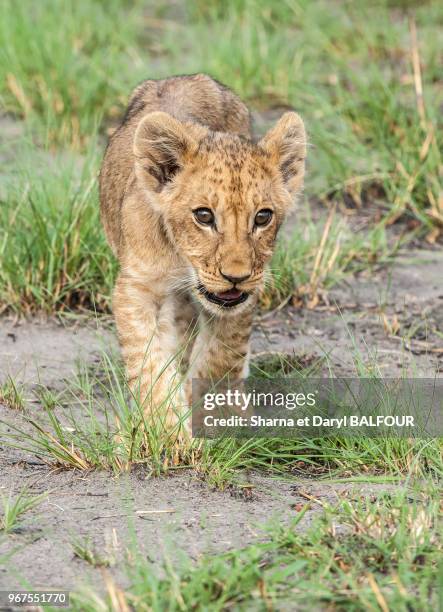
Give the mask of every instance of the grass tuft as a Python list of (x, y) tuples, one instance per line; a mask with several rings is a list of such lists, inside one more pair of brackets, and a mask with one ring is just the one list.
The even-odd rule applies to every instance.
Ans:
[(35, 165), (19, 171), (20, 179), (6, 185), (6, 195), (0, 207), (0, 256), (2, 263), (0, 270), (0, 295), (1, 309), (28, 312), (39, 310), (50, 312), (71, 309), (103, 309), (108, 307), (110, 293), (116, 270), (116, 264), (111, 256), (100, 226), (96, 179), (98, 164), (94, 154), (84, 161), (71, 157), (57, 159), (50, 177), (41, 169), (45, 160), (32, 159)]
[(14, 498), (10, 492), (7, 498), (2, 495), (1, 499), (2, 505), (2, 515), (0, 515), (0, 532), (8, 534), (19, 528), (20, 524), (20, 518), (30, 510), (38, 506), (46, 498), (46, 494), (38, 495), (30, 495), (26, 489), (24, 489)]
[[(27, 451), (58, 467), (77, 470), (103, 469), (118, 473), (140, 468), (154, 476), (184, 469), (193, 469), (210, 485), (221, 489), (236, 483), (241, 473), (256, 470), (283, 475), (334, 477), (360, 474), (402, 478), (406, 473), (415, 478), (441, 477), (443, 470), (440, 441), (423, 439), (352, 437), (333, 436), (309, 439), (254, 438), (250, 439), (219, 438), (214, 440), (189, 439), (179, 433), (179, 424), (172, 429), (165, 424), (165, 414), (152, 414), (148, 422), (139, 404), (127, 387), (120, 363), (103, 353), (101, 364), (93, 371), (85, 365), (55, 404), (32, 416), (24, 415), (24, 426), (3, 422), (2, 444)], [(277, 365), (274, 357), (269, 361), (259, 360), (254, 368), (254, 375), (303, 377), (313, 371), (317, 364), (310, 364), (300, 371), (300, 362), (280, 358)]]
[(24, 395), (23, 385), (18, 384), (10, 375), (5, 382), (0, 385), (0, 403), (4, 405), (9, 408), (16, 410), (24, 410), (26, 403)]
[(289, 235), (280, 238), (270, 264), (260, 303), (263, 309), (281, 308), (289, 302), (293, 305), (314, 308), (321, 302), (327, 301), (327, 291), (341, 281), (348, 275), (365, 270), (371, 270), (393, 261), (400, 246), (407, 242), (407, 237), (402, 235), (396, 240), (389, 239), (383, 222), (371, 227), (364, 233), (356, 233), (343, 217), (339, 219), (333, 207), (328, 215), (314, 221), (306, 205), (298, 211), (293, 223), (294, 228)]
[(73, 541), (71, 544), (73, 551), (75, 557), (84, 561), (93, 567), (97, 568), (100, 567), (109, 567), (113, 564), (113, 560), (109, 557), (98, 552), (91, 542), (90, 538), (84, 538), (86, 539)]

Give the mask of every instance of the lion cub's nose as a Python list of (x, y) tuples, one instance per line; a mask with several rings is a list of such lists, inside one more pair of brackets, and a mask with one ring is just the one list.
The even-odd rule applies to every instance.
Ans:
[(224, 271), (220, 270), (221, 275), (227, 280), (233, 283), (233, 284), (240, 283), (248, 279), (251, 275), (251, 273), (247, 273), (241, 276), (237, 276), (223, 272)]

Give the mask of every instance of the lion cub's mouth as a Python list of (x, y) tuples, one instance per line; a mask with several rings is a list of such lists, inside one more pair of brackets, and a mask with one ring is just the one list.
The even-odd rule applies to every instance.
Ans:
[(249, 296), (249, 294), (234, 288), (230, 289), (230, 290), (218, 293), (212, 293), (207, 290), (203, 285), (199, 285), (198, 289), (200, 293), (202, 293), (208, 301), (212, 302), (225, 308), (229, 308), (240, 304), (246, 301)]

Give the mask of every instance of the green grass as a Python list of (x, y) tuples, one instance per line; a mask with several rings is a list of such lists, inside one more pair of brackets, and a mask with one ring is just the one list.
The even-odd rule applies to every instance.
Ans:
[[(168, 430), (164, 424), (164, 415), (160, 414), (147, 420), (136, 397), (127, 387), (121, 364), (103, 353), (101, 365), (92, 372), (85, 363), (80, 365), (77, 376), (67, 383), (65, 391), (56, 396), (52, 395), (50, 404), (42, 400), (42, 413), (25, 413), (24, 418), (27, 427), (0, 421), (11, 431), (0, 434), (5, 444), (25, 450), (45, 459), (64, 469), (106, 469), (119, 473), (127, 471), (137, 464), (142, 463), (156, 476), (179, 464), (192, 466), (194, 450), (184, 443), (180, 447), (177, 442), (179, 428)], [(37, 398), (46, 397), (48, 391), (39, 386)]]
[[(290, 235), (278, 244), (261, 301), (262, 309), (280, 308), (293, 298), (295, 305), (313, 307), (347, 275), (391, 262), (403, 240), (393, 238), (387, 226), (400, 217), (419, 225), (420, 233), (437, 240), (443, 224), (441, 140), (443, 92), (441, 82), (443, 9), (439, 0), (358, 2), (234, 0), (188, 0), (183, 3), (149, 3), (138, 0), (65, 0), (61, 14), (58, 0), (0, 0), (0, 107), (25, 130), (22, 137), (5, 140), (0, 149), (4, 175), (0, 184), (0, 312), (24, 313), (87, 310), (108, 311), (117, 267), (100, 228), (96, 179), (107, 134), (123, 110), (131, 88), (144, 78), (159, 78), (179, 73), (206, 71), (235, 89), (259, 113), (262, 132), (270, 123), (268, 109), (291, 105), (305, 117), (310, 143), (305, 195)], [(437, 519), (438, 487), (443, 471), (441, 441), (362, 438), (266, 439), (177, 442), (177, 432), (166, 432), (161, 419), (148, 423), (124, 383), (120, 363), (106, 355), (97, 371), (83, 367), (62, 393), (39, 386), (36, 392), (42, 411), (28, 410), (21, 388), (11, 380), (0, 388), (0, 399), (10, 408), (20, 408), (21, 425), (2, 422), (1, 443), (41, 457), (56, 468), (78, 470), (103, 469), (119, 475), (141, 464), (154, 476), (193, 468), (211, 487), (242, 487), (251, 469), (283, 477), (382, 479), (404, 482), (404, 490), (375, 499), (346, 500), (333, 507), (322, 505), (321, 515), (309, 530), (271, 525), (266, 542), (180, 565), (167, 563), (161, 572), (134, 550), (127, 565), (129, 587), (124, 590), (106, 573), (107, 598), (91, 592), (73, 597), (78, 610), (110, 610), (119, 599), (139, 610), (271, 609), (302, 608), (428, 610), (437, 608), (437, 581), (442, 581), (441, 544)], [(4, 538), (20, 526), (22, 516), (41, 501), (25, 492), (4, 498), (0, 526)], [(263, 376), (312, 375), (320, 364), (276, 357), (256, 365)], [(107, 565), (107, 560), (85, 540), (72, 543), (77, 558), (93, 566)], [(359, 376), (376, 375), (378, 366), (355, 354), (355, 371)], [(352, 217), (373, 208), (376, 219), (357, 232)], [(324, 214), (309, 214), (312, 203), (327, 205)], [(421, 78), (424, 98), (418, 95)]]
[[(99, 312), (109, 311), (111, 294), (117, 271), (117, 263), (106, 243), (100, 223), (96, 176), (99, 165), (97, 151), (93, 148), (86, 159), (70, 155), (59, 155), (50, 161), (52, 168), (50, 175), (46, 174), (47, 152), (37, 156), (24, 144), (23, 160), (16, 166), (14, 177), (4, 182), (0, 213), (0, 309), (4, 311), (27, 312), (44, 311), (48, 312), (93, 309)], [(372, 227), (365, 233), (355, 233), (345, 219), (332, 212), (314, 221), (307, 205), (301, 204), (294, 230), (288, 238), (282, 237), (270, 264), (267, 282), (261, 300), (263, 309), (273, 308), (291, 297), (296, 287), (298, 298), (308, 301), (325, 292), (347, 275), (365, 268), (385, 264), (393, 258), (401, 241), (388, 240), (385, 227), (381, 224)]]
[[(408, 209), (430, 226), (429, 209), (442, 221), (441, 181), (438, 177), (441, 160), (437, 138), (441, 121), (439, 109), (443, 96), (438, 76), (440, 59), (438, 26), (443, 22), (443, 12), (439, 2), (412, 3), (410, 14), (417, 24), (424, 96), (424, 112), (420, 112), (415, 91), (408, 14), (384, 1), (368, 4), (357, 2), (333, 3), (288, 0), (277, 7), (266, 2), (243, 0), (227, 4), (197, 1), (190, 3), (195, 9), (193, 27), (186, 27), (181, 31), (188, 48), (197, 51), (185, 55), (186, 70), (204, 69), (234, 86), (243, 97), (264, 107), (277, 104), (292, 104), (306, 119), (311, 145), (307, 189), (309, 194), (340, 199), (345, 195), (356, 204), (362, 199), (373, 201), (369, 187), (377, 185), (383, 194), (383, 199), (394, 216)], [(182, 52), (172, 40), (170, 49), (176, 58)], [(424, 145), (429, 134), (430, 142)]]
[[(441, 573), (441, 525), (439, 521), (440, 486), (443, 470), (440, 440), (326, 437), (314, 439), (220, 439), (212, 441), (189, 440), (176, 445), (176, 432), (165, 432), (160, 421), (146, 422), (127, 389), (119, 363), (104, 353), (102, 363), (92, 368), (80, 364), (77, 376), (47, 404), (44, 386), (37, 388), (38, 397), (42, 398), (42, 410), (22, 411), (23, 425), (11, 424), (6, 416), (0, 438), (3, 449), (11, 445), (45, 460), (49, 466), (87, 473), (92, 469), (107, 469), (116, 475), (141, 466), (152, 476), (191, 469), (211, 486), (240, 493), (249, 491), (248, 476), (251, 471), (300, 482), (300, 478), (383, 483), (387, 490), (369, 497), (346, 496), (333, 506), (313, 496), (310, 504), (319, 510), (318, 518), (306, 528), (304, 516), (309, 506), (293, 505), (294, 521), (289, 527), (274, 523), (257, 544), (192, 561), (182, 553), (178, 561), (165, 558), (163, 567), (151, 562), (131, 544), (131, 537), (123, 542), (123, 559), (118, 561), (119, 577), (123, 570), (128, 575), (123, 582), (110, 571), (103, 574), (103, 585), (72, 593), (73, 610), (91, 611), (115, 609), (116, 602), (138, 610), (277, 609), (286, 606), (326, 606), (354, 610), (380, 609), (435, 610)], [(319, 365), (273, 355), (267, 359), (263, 356), (253, 367), (254, 376), (268, 377), (313, 375)], [(112, 567), (117, 562), (84, 539), (72, 540), (73, 551), (78, 561), (97, 568)], [(9, 532), (15, 529), (17, 512), (7, 511)], [(356, 369), (362, 367), (356, 354)]]
[(104, 597), (89, 591), (73, 595), (74, 609), (86, 611), (111, 609), (111, 601), (119, 601), (138, 610), (199, 610), (254, 609), (261, 610), (305, 608), (321, 609), (325, 607), (350, 610), (437, 610), (439, 580), (441, 576), (441, 546), (437, 488), (424, 491), (414, 490), (401, 491), (376, 498), (353, 499), (339, 502), (336, 506), (324, 505), (321, 515), (308, 529), (299, 528), (308, 506), (297, 509), (289, 527), (274, 524), (269, 527), (266, 542), (248, 546), (242, 549), (203, 558), (194, 563), (185, 558), (179, 563), (166, 560), (161, 571), (140, 553), (132, 551), (131, 563), (126, 566), (130, 587), (123, 590), (108, 574), (104, 584), (109, 596)]
[(262, 308), (266, 310), (282, 306), (291, 300), (295, 305), (307, 305), (312, 308), (320, 301), (327, 298), (328, 290), (351, 274), (366, 270), (373, 270), (394, 261), (398, 249), (407, 242), (408, 238), (402, 235), (395, 240), (389, 239), (384, 223), (376, 224), (368, 228), (366, 232), (355, 232), (347, 220), (336, 213), (336, 209), (332, 208), (328, 215), (321, 215), (319, 219), (313, 220), (308, 206), (301, 206), (297, 213), (294, 228), (288, 236), (281, 236), (270, 264), (266, 284), (260, 300)]
[(80, 539), (75, 539), (71, 544), (74, 556), (78, 559), (81, 559), (93, 567), (110, 567), (113, 563), (111, 557), (98, 551), (89, 538), (84, 538)]
[(51, 0), (16, 2), (12, 0), (3, 0), (0, 4), (0, 63), (1, 101), (5, 110), (25, 119), (37, 128), (46, 139), (61, 146), (85, 147), (98, 121), (115, 116), (123, 104), (131, 87), (143, 68), (149, 70), (138, 53), (139, 38), (143, 32), (142, 3), (117, 0), (69, 0), (63, 3), (62, 16), (57, 1)]
[[(6, 191), (2, 196), (0, 226), (1, 269), (0, 280), (0, 306), (18, 311), (66, 309), (96, 303), (99, 308), (108, 307), (115, 266), (98, 224), (95, 178), (103, 148), (103, 137), (122, 111), (131, 88), (143, 78), (204, 70), (230, 85), (254, 107), (264, 110), (277, 105), (293, 105), (306, 119), (310, 142), (306, 195), (308, 200), (334, 203), (352, 210), (376, 206), (387, 223), (404, 214), (419, 221), (431, 240), (436, 240), (443, 221), (440, 150), (442, 89), (439, 74), (443, 12), (439, 1), (394, 3), (381, 0), (375, 3), (290, 0), (279, 4), (248, 0), (229, 2), (189, 0), (178, 8), (163, 2), (154, 7), (137, 0), (70, 0), (64, 3), (62, 28), (55, 0), (30, 1), (1, 0), (0, 7), (0, 103), (4, 111), (25, 120), (28, 149), (16, 151), (14, 167), (27, 168), (25, 173), (7, 169)], [(272, 306), (289, 297), (295, 282), (304, 286), (309, 280), (305, 265), (318, 246), (318, 231), (313, 223), (308, 229), (296, 229), (297, 251), (281, 249), (273, 263), (284, 268), (263, 303)], [(335, 265), (323, 282), (326, 287), (352, 264), (366, 265), (375, 259), (384, 260), (386, 253), (383, 223), (365, 235), (341, 229), (336, 221), (330, 235), (344, 234)], [(84, 167), (82, 179), (68, 167), (72, 149), (88, 154), (74, 163)], [(416, 94), (419, 76), (423, 87), (423, 100)], [(37, 161), (43, 150), (44, 164)]]
[(3, 308), (17, 311), (44, 310), (48, 311), (85, 308), (101, 310), (109, 307), (110, 294), (116, 270), (116, 263), (110, 253), (100, 226), (96, 179), (98, 168), (97, 157), (94, 150), (92, 154), (86, 159), (60, 155), (51, 161), (52, 169), (49, 175), (45, 169), (46, 159), (30, 155), (26, 166), (24, 159), (16, 169), (17, 178), (4, 184), (5, 195), (0, 207), (0, 256), (2, 263), (0, 270), (0, 298)]
[(4, 383), (0, 384), (0, 403), (10, 408), (18, 410), (23, 410), (25, 406), (24, 390), (22, 385), (18, 384), (10, 375)]
[[(365, 474), (402, 478), (406, 473), (416, 478), (441, 477), (443, 473), (443, 460), (440, 440), (357, 436), (351, 437), (335, 435), (316, 438), (253, 438), (249, 439), (222, 437), (214, 440), (188, 439), (179, 436), (179, 426), (173, 429), (165, 428), (162, 414), (151, 415), (148, 421), (136, 398), (127, 388), (121, 366), (115, 359), (104, 353), (100, 364), (93, 369), (83, 365), (75, 379), (67, 383), (65, 391), (53, 399), (49, 407), (43, 401), (41, 411), (24, 411), (22, 424), (9, 422), (7, 417), (1, 421), (0, 441), (3, 445), (21, 449), (43, 459), (55, 467), (85, 471), (92, 469), (110, 470), (116, 474), (128, 471), (141, 464), (153, 477), (184, 469), (193, 469), (212, 486), (223, 489), (230, 485), (237, 485), (250, 470), (260, 470), (270, 474), (326, 477)], [(265, 363), (255, 367), (253, 372), (273, 378), (283, 375), (293, 377), (312, 376), (316, 364), (301, 369), (296, 362), (285, 361), (281, 375), (276, 369), (275, 359), (271, 358), (269, 375)], [(38, 396), (43, 394), (40, 386)]]
[(1, 495), (1, 504), (2, 506), (0, 516), (0, 533), (9, 534), (20, 527), (22, 515), (26, 514), (30, 510), (38, 506), (46, 498), (46, 494), (38, 495), (31, 495), (25, 488), (15, 497), (13, 496), (11, 491), (7, 497)]

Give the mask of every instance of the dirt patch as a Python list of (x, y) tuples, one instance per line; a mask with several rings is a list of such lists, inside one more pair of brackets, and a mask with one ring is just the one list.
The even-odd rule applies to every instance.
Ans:
[(400, 255), (392, 265), (377, 272), (366, 272), (354, 277), (331, 290), (327, 297), (329, 303), (313, 310), (289, 308), (264, 316), (258, 321), (254, 337), (254, 351), (275, 351), (284, 353), (305, 354), (322, 358), (335, 375), (348, 376), (357, 375), (357, 366), (385, 377), (404, 375), (420, 377), (433, 377), (443, 372), (443, 287), (440, 279), (443, 266), (443, 250), (417, 250)]
[[(340, 496), (379, 495), (391, 486), (365, 483), (346, 484), (314, 479), (307, 481), (294, 476), (284, 480), (252, 474), (245, 475), (248, 494), (234, 487), (223, 491), (212, 490), (192, 471), (156, 479), (143, 469), (118, 477), (102, 472), (56, 472), (24, 449), (0, 449), (0, 493), (17, 493), (26, 486), (34, 493), (47, 492), (47, 497), (38, 508), (28, 513), (16, 531), (0, 538), (0, 556), (14, 552), (7, 564), (0, 564), (0, 587), (19, 588), (27, 583), (35, 587), (72, 589), (86, 582), (98, 587), (102, 582), (100, 570), (74, 556), (73, 542), (88, 540), (99, 554), (113, 563), (110, 569), (123, 587), (127, 581), (121, 566), (130, 542), (135, 542), (160, 572), (165, 557), (176, 561), (183, 553), (193, 561), (203, 554), (228, 550), (266, 539), (265, 522), (289, 523), (311, 498), (310, 507), (297, 528), (306, 529), (325, 503), (334, 503)], [(443, 367), (443, 288), (441, 282), (443, 251), (418, 249), (402, 253), (393, 265), (380, 271), (363, 273), (329, 291), (326, 303), (313, 310), (287, 307), (257, 317), (252, 340), (253, 357), (275, 352), (296, 356), (301, 363), (322, 362), (322, 372), (337, 375), (353, 375), (371, 371), (387, 377), (402, 375), (440, 377)], [(0, 321), (0, 383), (10, 376), (26, 384), (26, 393), (40, 383), (60, 390), (76, 371), (78, 362), (99, 363), (101, 352), (117, 350), (115, 332), (109, 320), (19, 320), (3, 317)], [(0, 420), (25, 427), (20, 414), (0, 405)], [(39, 411), (39, 404), (33, 404), (30, 411)]]
[[(406, 373), (412, 376), (432, 376), (441, 373), (443, 362), (443, 287), (440, 280), (443, 267), (443, 250), (416, 250), (401, 254), (391, 266), (377, 272), (365, 272), (334, 288), (328, 295), (329, 304), (311, 310), (289, 307), (257, 317), (252, 340), (252, 355), (270, 352), (279, 352), (326, 359), (335, 375), (356, 375), (356, 365), (361, 363), (370, 370), (376, 368), (381, 376), (395, 376)], [(0, 382), (10, 375), (29, 384), (41, 383), (58, 387), (73, 374), (80, 359), (89, 362), (99, 361), (100, 352), (117, 349), (115, 334), (108, 321), (104, 326), (97, 320), (88, 322), (80, 318), (74, 325), (62, 320), (24, 321), (2, 318), (0, 322)]]
[[(118, 477), (99, 472), (87, 473), (54, 471), (24, 450), (4, 449), (0, 452), (0, 492), (19, 492), (26, 485), (35, 493), (47, 492), (47, 499), (25, 519), (18, 531), (0, 540), (0, 556), (15, 550), (10, 562), (0, 567), (0, 586), (20, 588), (27, 581), (35, 587), (74, 588), (86, 582), (97, 587), (102, 584), (100, 570), (74, 556), (72, 542), (88, 540), (99, 554), (113, 562), (111, 569), (123, 586), (127, 581), (120, 564), (127, 552), (128, 542), (135, 542), (158, 569), (165, 558), (178, 559), (183, 553), (194, 560), (203, 554), (229, 550), (267, 537), (262, 525), (271, 521), (288, 523), (307, 502), (306, 493), (314, 499), (298, 528), (306, 529), (325, 502), (333, 503), (340, 495), (365, 495), (385, 492), (389, 485), (339, 484), (316, 480), (305, 481), (295, 477), (287, 481), (247, 474), (248, 495), (240, 495), (238, 489), (213, 491), (192, 472), (160, 479), (151, 478), (143, 469)], [(329, 304), (314, 310), (287, 308), (258, 317), (253, 336), (253, 354), (280, 352), (297, 355), (309, 361), (322, 357), (337, 375), (354, 375), (358, 361), (385, 376), (395, 376), (405, 371), (415, 376), (433, 376), (441, 374), (443, 360), (441, 334), (443, 328), (442, 311), (443, 291), (439, 280), (443, 263), (443, 251), (416, 251), (400, 256), (394, 266), (370, 275), (365, 273), (335, 288), (328, 296)], [(9, 374), (25, 383), (28, 389), (39, 383), (62, 389), (65, 379), (72, 377), (79, 359), (92, 364), (100, 360), (100, 352), (114, 350), (117, 346), (113, 327), (80, 319), (74, 325), (60, 320), (24, 321), (2, 318), (0, 322), (0, 380)], [(0, 406), (0, 419), (23, 426), (20, 414)]]
[(98, 360), (101, 351), (117, 348), (116, 338), (107, 325), (99, 325), (85, 319), (79, 319), (74, 325), (61, 319), (42, 320), (19, 320), (4, 318), (0, 320), (0, 381), (9, 375), (18, 381), (33, 385), (40, 383), (57, 388), (63, 387), (63, 381), (73, 375), (79, 362), (85, 361), (91, 363)]
[[(136, 542), (142, 553), (161, 571), (161, 563), (167, 558), (177, 563), (184, 554), (194, 561), (204, 554), (237, 549), (252, 542), (266, 540), (265, 522), (289, 523), (307, 502), (311, 505), (298, 528), (305, 529), (322, 510), (321, 504), (336, 502), (340, 496), (377, 494), (386, 489), (386, 485), (328, 483), (298, 480), (281, 480), (249, 475), (248, 482), (252, 485), (253, 495), (250, 501), (228, 491), (211, 490), (191, 472), (166, 478), (151, 479), (142, 471), (113, 478), (105, 473), (50, 472), (46, 466), (13, 463), (8, 453), (2, 452), (0, 462), (2, 466), (0, 492), (12, 490), (16, 492), (26, 484), (33, 493), (47, 493), (47, 498), (38, 508), (29, 513), (17, 531), (0, 540), (0, 556), (16, 550), (7, 565), (0, 565), (0, 587), (20, 588), (27, 582), (36, 587), (73, 589), (84, 584), (101, 585), (101, 570), (74, 556), (73, 542), (87, 542), (101, 557), (112, 561), (111, 571), (123, 586), (127, 579), (120, 566), (130, 544)], [(318, 501), (308, 502), (306, 494)]]

